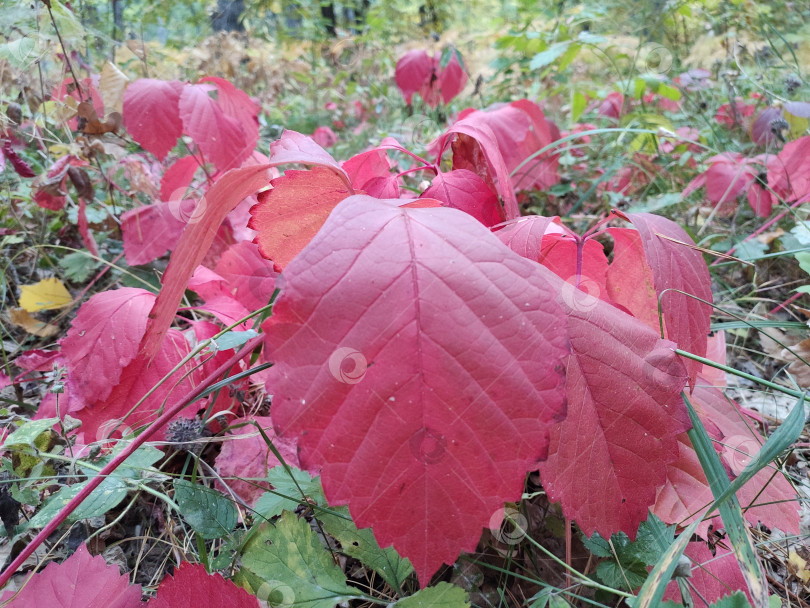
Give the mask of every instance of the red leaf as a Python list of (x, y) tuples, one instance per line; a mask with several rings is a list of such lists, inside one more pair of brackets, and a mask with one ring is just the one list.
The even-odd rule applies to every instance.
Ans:
[[(700, 540), (695, 542), (689, 542), (684, 554), (693, 561), (692, 575), (689, 579), (690, 585), (694, 587), (696, 593), (692, 593), (694, 604), (697, 608), (707, 608), (723, 597), (737, 591), (743, 591), (751, 602), (751, 598), (748, 587), (735, 556), (731, 549), (718, 544), (715, 556), (705, 541)], [(676, 582), (668, 584), (663, 600), (681, 601), (681, 595)]]
[(179, 114), (183, 121), (184, 131), (191, 137), (208, 160), (213, 163), (220, 172), (239, 167), (245, 159), (249, 157), (253, 151), (256, 141), (247, 134), (239, 121), (225, 113), (218, 103), (209, 94), (212, 84), (185, 85), (179, 101)]
[(453, 51), (447, 64), (441, 71), (438, 78), (438, 88), (440, 92), (443, 103), (447, 104), (462, 91), (467, 81), (467, 75), (458, 61), (457, 52)]
[(65, 338), (61, 340), (61, 347), (68, 371), (68, 384), (74, 396), (87, 403), (105, 399), (119, 382), (122, 371), (136, 357), (139, 344), (146, 328), (148, 313), (156, 298), (152, 293), (139, 288), (122, 288), (97, 293), (81, 306)]
[[(537, 104), (525, 99), (506, 104), (489, 111), (475, 111), (463, 113), (463, 122), (480, 126), (487, 126), (494, 134), (496, 145), (503, 158), (507, 173), (512, 173), (533, 154), (553, 141), (549, 126), (541, 109)], [(545, 189), (559, 181), (557, 173), (558, 157), (547, 152), (522, 166), (512, 177), (512, 183), (515, 189)]]
[(768, 176), (768, 185), (780, 196), (788, 202), (794, 202), (810, 195), (810, 136), (804, 136), (794, 141), (788, 142), (776, 157), (772, 157), (768, 164), (767, 170)]
[(162, 580), (155, 597), (148, 602), (148, 608), (199, 608), (205, 606), (226, 606), (234, 608), (259, 608), (259, 604), (256, 598), (230, 581), (226, 580), (218, 573), (208, 574), (203, 565), (184, 562), (174, 570), (173, 575), (168, 575)]
[(568, 333), (573, 353), (568, 362), (566, 373), (567, 418), (552, 429), (549, 458), (539, 466), (544, 488), (551, 499), (560, 502), (565, 516), (575, 520), (588, 537), (597, 531), (606, 538), (621, 530), (634, 539), (639, 524), (647, 518), (648, 508), (654, 504), (657, 491), (666, 481), (667, 466), (678, 457), (677, 436), (691, 427), (680, 394), (686, 380), (685, 370), (671, 342), (660, 340), (656, 333), (631, 316), (588, 295), (579, 296), (569, 283), (562, 285), (563, 300), (571, 304), (568, 313)]
[(19, 156), (16, 151), (12, 148), (12, 144), (11, 140), (6, 140), (3, 142), (2, 155), (8, 160), (15, 171), (20, 177), (27, 178), (32, 178), (36, 175), (29, 165), (23, 160)]
[[(694, 243), (687, 233), (674, 222), (663, 217), (647, 213), (627, 214), (629, 220), (639, 232), (647, 262), (652, 270), (655, 289), (661, 302), (667, 338), (677, 343), (678, 347), (699, 356), (705, 356), (710, 325), (711, 307), (692, 297), (671, 290), (679, 290), (708, 302), (712, 302), (711, 280), (708, 269), (701, 253), (690, 247)], [(687, 359), (685, 363), (690, 379), (690, 386), (694, 387), (695, 377), (700, 370), (701, 363)]]
[(461, 551), (475, 549), (483, 526), (499, 526), (503, 515), (503, 503), (520, 497), (525, 474), (546, 454), (548, 425), (564, 412), (562, 362), (567, 352), (562, 308), (551, 297), (547, 270), (510, 252), (473, 218), (454, 210), (401, 208), (396, 203), (357, 195), (339, 204), (314, 239), (285, 270), (285, 287), (265, 328), (270, 354), (277, 364), (269, 370), (268, 388), (274, 395), (274, 421), (281, 434), (298, 436), (303, 467), (322, 466), (322, 479), (329, 504), (347, 504), (358, 527), (371, 526), (382, 547), (391, 544), (412, 561), (423, 586), (442, 563), (452, 563)]
[(176, 80), (166, 81), (151, 79), (139, 79), (129, 85), (124, 93), (123, 104), (123, 122), (127, 130), (142, 147), (156, 156), (159, 160), (163, 160), (176, 143), (183, 130), (183, 125), (179, 112), (179, 100), (184, 88), (184, 84)]
[(275, 270), (279, 272), (307, 245), (339, 202), (354, 193), (333, 170), (317, 166), (307, 171), (289, 170), (281, 177), (272, 180), (273, 189), (251, 211), (252, 216), (249, 227), (259, 232), (255, 240), (262, 255), (273, 261)]
[(139, 585), (130, 585), (126, 576), (120, 574), (117, 566), (108, 565), (102, 556), (91, 556), (85, 545), (81, 544), (74, 554), (62, 563), (50, 562), (43, 571), (34, 575), (21, 591), (14, 597), (14, 592), (6, 591), (0, 598), (0, 602), (14, 598), (7, 606), (11, 608), (89, 608), (95, 607), (114, 608), (137, 608), (141, 606), (141, 589)]
[(246, 308), (252, 311), (267, 305), (275, 288), (275, 280), (277, 276), (273, 269), (273, 265), (261, 256), (256, 245), (252, 242), (242, 241), (232, 246), (223, 253), (215, 269), (219, 275), (228, 281), (228, 293)]
[(188, 224), (175, 248), (166, 271), (163, 276), (163, 286), (149, 315), (150, 319), (141, 347), (147, 358), (153, 356), (160, 346), (164, 336), (172, 321), (189, 279), (208, 251), (226, 215), (242, 200), (268, 184), (267, 165), (249, 165), (242, 168), (230, 171), (221, 176), (197, 205), (194, 216), (198, 220)]
[(124, 250), (127, 263), (134, 266), (148, 263), (162, 256), (169, 250), (174, 249), (189, 219), (193, 216), (197, 203), (193, 200), (178, 200), (171, 202), (148, 205), (129, 210), (121, 216), (121, 228), (123, 236)]
[(381, 149), (374, 149), (359, 154), (344, 162), (342, 166), (349, 176), (354, 190), (363, 191), (372, 196), (379, 198), (399, 198), (400, 194), (398, 177), (390, 174), (391, 163), (385, 151)]
[(658, 300), (654, 285), (653, 273), (645, 258), (640, 235), (637, 230), (625, 228), (610, 228), (609, 232), (614, 239), (613, 259), (606, 273), (606, 287), (611, 301), (620, 306), (654, 330), (660, 332), (660, 326), (658, 312)]
[(488, 227), (503, 221), (502, 212), (497, 196), (478, 175), (468, 170), (460, 169), (445, 173), (440, 173), (433, 180), (431, 185), (421, 196), (433, 198), (443, 202), (449, 207), (461, 210), (471, 215)]
[[(152, 360), (140, 355), (121, 372), (120, 381), (105, 399), (93, 399), (89, 405), (72, 414), (81, 420), (85, 443), (107, 439), (116, 429), (123, 435), (128, 433), (125, 428), (135, 429), (154, 420), (163, 409), (172, 407), (199, 382), (202, 373), (193, 361), (189, 361), (153, 392), (129, 415), (130, 410), (191, 352), (190, 346), (181, 332), (172, 329), (167, 332), (163, 345)], [(165, 426), (152, 437), (159, 442), (165, 438)], [(196, 409), (183, 411), (183, 417), (194, 417)]]
[[(265, 478), (269, 470), (280, 464), (254, 426), (250, 424), (236, 429), (222, 444), (222, 449), (216, 460), (217, 469), (220, 475), (226, 479), (228, 486), (250, 505), (253, 506), (261, 495), (271, 487), (268, 483), (254, 480)], [(295, 440), (275, 436), (270, 417), (253, 417), (257, 421), (289, 466), (300, 467)], [(233, 420), (232, 425), (250, 421), (247, 419)], [(237, 478), (250, 479), (250, 481), (243, 481)]]
[(252, 152), (256, 146), (259, 134), (259, 123), (258, 118), (259, 108), (253, 100), (244, 92), (225, 79), (211, 76), (201, 78), (200, 83), (213, 83), (217, 89), (217, 102), (222, 111), (236, 121), (241, 127), (245, 136), (245, 144)]
[(498, 238), (518, 255), (534, 261), (539, 261), (542, 253), (542, 240), (547, 230), (556, 218), (530, 215), (511, 222), (495, 233)]
[(450, 140), (453, 134), (463, 134), (473, 138), (480, 146), (498, 181), (497, 187), (504, 201), (505, 219), (515, 219), (521, 215), (508, 169), (506, 165), (493, 130), (484, 122), (473, 117), (463, 119), (455, 123), (439, 140), (439, 150), (443, 152)]
[(424, 50), (411, 50), (398, 60), (395, 70), (395, 81), (403, 95), (406, 104), (411, 104), (414, 93), (421, 92), (425, 84), (432, 78), (437, 67), (435, 60)]
[(165, 202), (178, 201), (185, 199), (187, 191), (196, 172), (199, 167), (198, 160), (192, 156), (188, 156), (177, 159), (165, 172), (160, 183), (160, 192), (161, 200)]
[(298, 163), (321, 166), (330, 168), (340, 176), (348, 187), (352, 184), (346, 172), (333, 157), (309, 137), (294, 131), (285, 130), (280, 139), (270, 144), (271, 162), (274, 166), (283, 164)]

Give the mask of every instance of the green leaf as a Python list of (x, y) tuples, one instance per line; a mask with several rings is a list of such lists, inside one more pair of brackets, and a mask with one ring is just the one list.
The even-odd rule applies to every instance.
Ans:
[(464, 590), (459, 587), (446, 582), (441, 582), (434, 586), (425, 588), (410, 596), (397, 601), (394, 605), (397, 608), (469, 608), (470, 605), (467, 594)]
[(529, 64), (529, 70), (537, 70), (545, 67), (549, 65), (565, 53), (570, 45), (570, 40), (562, 43), (558, 43), (553, 45), (547, 49), (535, 55), (531, 60)]
[(203, 538), (208, 539), (219, 538), (230, 534), (237, 522), (237, 510), (231, 500), (218, 491), (183, 479), (177, 479), (174, 483), (175, 493), (174, 497), (186, 522)]
[(254, 337), (258, 336), (257, 332), (253, 330), (249, 330), (245, 331), (230, 331), (214, 341), (218, 350), (229, 350), (241, 346)]
[(574, 122), (578, 121), (586, 108), (587, 102), (585, 95), (581, 91), (576, 91), (572, 93), (571, 108), (571, 121)]
[(3, 446), (4, 449), (19, 445), (30, 446), (35, 446), (35, 441), (42, 433), (50, 430), (53, 425), (59, 422), (59, 418), (48, 418), (46, 419), (34, 420), (26, 422), (5, 439)]
[(633, 549), (633, 553), (635, 557), (646, 564), (651, 566), (655, 565), (674, 541), (675, 535), (675, 526), (668, 526), (651, 512), (647, 520), (640, 525), (636, 540), (632, 545)]
[(262, 522), (245, 546), (242, 557), (242, 568), (240, 580), (247, 582), (259, 599), (270, 600), (271, 605), (301, 605), (310, 608), (332, 608), (340, 602), (357, 597), (361, 593), (347, 586), (345, 576), (333, 560), (307, 522), (286, 510), (275, 526)]
[(84, 252), (72, 252), (60, 258), (58, 263), (64, 274), (65, 278), (73, 282), (81, 283), (88, 279), (92, 272), (102, 264), (94, 259), (88, 254)]
[(682, 98), (681, 93), (677, 88), (665, 83), (661, 83), (658, 88), (657, 93), (661, 96), (667, 99), (674, 101), (678, 101)]
[(307, 497), (313, 498), (318, 505), (325, 505), (325, 499), (318, 478), (313, 479), (307, 472), (291, 467), (292, 479), (283, 466), (279, 465), (269, 471), (267, 477), (268, 482), (273, 486), (273, 490), (266, 492), (260, 496), (254, 508), (262, 516), (268, 519), (280, 515), (285, 510), (294, 511), (304, 498), (301, 493), (302, 489)]
[(798, 262), (801, 269), (810, 275), (810, 252), (804, 251), (795, 254), (795, 257)]
[(360, 561), (380, 574), (393, 589), (399, 590), (407, 577), (414, 571), (409, 560), (401, 557), (393, 547), (380, 548), (370, 528), (359, 530), (351, 519), (348, 508), (344, 506), (330, 509), (330, 511), (320, 511), (315, 515), (322, 523), (327, 533), (334, 537), (341, 545), (341, 552)]
[(766, 253), (769, 247), (769, 246), (755, 239), (751, 239), (751, 240), (738, 242), (735, 254), (735, 256), (746, 261), (753, 261), (762, 258)]
[(605, 561), (598, 564), (596, 572), (602, 582), (611, 587), (627, 590), (631, 590), (639, 587), (643, 584), (647, 577), (647, 572), (644, 564), (640, 561), (636, 561), (629, 564), (618, 563), (615, 561)]
[[(96, 488), (91, 493), (68, 517), (69, 522), (101, 516), (122, 502), (131, 488), (132, 483), (140, 477), (142, 472), (156, 462), (162, 457), (162, 451), (150, 446), (140, 448), (128, 458)], [(89, 477), (86, 481), (62, 488), (48, 500), (36, 514), (22, 527), (34, 529), (43, 527), (71, 500), (98, 474), (96, 470), (80, 464), (80, 469)], [(99, 462), (99, 466), (103, 466), (126, 446), (120, 445), (114, 451)]]
[(633, 608), (656, 608), (660, 606), (667, 585), (670, 581), (681, 556), (701, 520), (699, 518), (685, 529), (658, 561), (642, 586), (636, 599), (632, 604)]
[[(711, 604), (709, 608), (752, 608), (746, 597), (742, 592), (738, 591), (722, 598), (716, 602)], [(778, 605), (782, 605), (780, 601)]]

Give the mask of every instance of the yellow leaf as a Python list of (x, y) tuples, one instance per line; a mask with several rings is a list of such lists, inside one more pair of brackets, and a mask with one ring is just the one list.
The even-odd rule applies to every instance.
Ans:
[(68, 305), (72, 302), (72, 297), (65, 287), (62, 282), (55, 278), (49, 278), (43, 280), (36, 284), (21, 286), (20, 306), (28, 312), (35, 312), (41, 310), (46, 310), (62, 308)]
[(59, 332), (59, 327), (55, 325), (37, 320), (28, 312), (20, 308), (11, 308), (9, 311), (9, 317), (12, 323), (22, 328), (27, 332), (34, 335), (45, 338), (51, 337), (55, 335)]
[(810, 568), (806, 560), (801, 557), (795, 550), (791, 550), (789, 554), (789, 558), (787, 563), (787, 567), (789, 571), (806, 585), (810, 580)]
[(99, 92), (102, 98), (106, 118), (111, 112), (122, 112), (122, 106), (124, 91), (129, 79), (119, 68), (112, 63), (108, 61), (102, 69), (99, 81)]

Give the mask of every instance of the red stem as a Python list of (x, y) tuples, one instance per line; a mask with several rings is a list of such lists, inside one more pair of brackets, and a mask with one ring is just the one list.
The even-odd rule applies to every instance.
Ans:
[(121, 452), (106, 465), (87, 483), (76, 496), (67, 503), (59, 512), (28, 544), (17, 557), (0, 575), (0, 589), (5, 586), (17, 569), (21, 567), (28, 558), (90, 494), (95, 489), (102, 483), (104, 479), (118, 467), (142, 445), (161, 427), (184, 408), (192, 403), (211, 385), (232, 366), (247, 355), (262, 342), (263, 337), (259, 336), (248, 341), (241, 350), (205, 378), (202, 383), (192, 390), (176, 405), (169, 408), (152, 423)]

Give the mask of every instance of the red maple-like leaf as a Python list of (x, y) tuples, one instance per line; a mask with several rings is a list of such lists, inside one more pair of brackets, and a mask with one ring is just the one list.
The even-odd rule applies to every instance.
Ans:
[(467, 75), (459, 61), (458, 52), (454, 49), (450, 54), (449, 60), (439, 74), (438, 81), (438, 87), (442, 100), (445, 105), (462, 92), (467, 81)]
[(205, 606), (226, 606), (236, 608), (260, 608), (257, 598), (240, 588), (230, 581), (226, 580), (218, 573), (209, 574), (203, 565), (183, 562), (171, 575), (167, 575), (161, 582), (156, 595), (147, 604), (148, 608), (199, 608)]
[(730, 215), (735, 209), (734, 202), (739, 195), (745, 194), (751, 207), (759, 216), (766, 217), (771, 213), (773, 201), (771, 194), (759, 176), (765, 168), (766, 162), (763, 157), (746, 158), (738, 153), (725, 153), (709, 158), (710, 166), (706, 171), (691, 181), (683, 191), (684, 197), (705, 185), (707, 199), (718, 207), (718, 212), (723, 215)]
[[(227, 480), (228, 487), (252, 507), (261, 495), (271, 487), (267, 482), (257, 481), (266, 477), (269, 470), (280, 464), (254, 425), (249, 424), (236, 429), (223, 443), (221, 452), (216, 459), (217, 469), (220, 475)], [(252, 417), (262, 427), (289, 466), (300, 467), (295, 440), (276, 436), (270, 417)], [(235, 426), (250, 420), (238, 419), (230, 423)]]
[(390, 173), (391, 163), (385, 150), (377, 148), (356, 155), (343, 163), (342, 166), (351, 179), (352, 186), (357, 191), (361, 191), (378, 198), (400, 198), (399, 177)]
[(257, 104), (244, 92), (225, 79), (211, 76), (201, 78), (200, 83), (213, 83), (217, 89), (217, 103), (224, 113), (238, 122), (244, 133), (245, 140), (243, 145), (252, 152), (256, 146), (259, 134), (259, 124), (258, 115), (260, 110)]
[(282, 435), (298, 435), (303, 467), (321, 466), (325, 493), (331, 504), (348, 503), (355, 522), (362, 527), (371, 525), (381, 546), (392, 544), (411, 560), (424, 586), (442, 562), (452, 563), (460, 551), (474, 549), (483, 527), (500, 525), (503, 502), (519, 497), (526, 472), (545, 456), (548, 424), (563, 414), (562, 367), (566, 351), (563, 310), (548, 294), (550, 288), (541, 267), (509, 252), (475, 219), (451, 209), (405, 209), (392, 202), (358, 195), (339, 203), (319, 234), (285, 270), (285, 286), (265, 329), (270, 356), (276, 363), (269, 373), (268, 387), (274, 394), (274, 422)]
[(335, 171), (344, 181), (347, 186), (351, 185), (351, 181), (346, 172), (334, 158), (311, 138), (298, 132), (285, 130), (281, 137), (270, 145), (270, 159), (274, 167), (283, 164), (299, 163), (310, 165), (328, 167)]
[(147, 316), (155, 300), (155, 295), (141, 288), (125, 288), (97, 293), (81, 306), (65, 338), (61, 340), (61, 348), (68, 371), (68, 384), (74, 397), (85, 403), (90, 403), (107, 398), (121, 379), (122, 370), (137, 357), (138, 347), (147, 325)]
[(6, 139), (3, 143), (0, 156), (0, 161), (7, 159), (15, 171), (20, 177), (27, 178), (31, 178), (36, 175), (28, 163), (23, 160), (12, 147), (12, 142), (10, 139)]
[(424, 50), (413, 50), (408, 52), (398, 60), (395, 70), (395, 80), (397, 85), (402, 93), (406, 103), (410, 105), (414, 94), (421, 93), (426, 82), (430, 86), (430, 78), (437, 78), (434, 73), (435, 67), (434, 59)]
[(35, 191), (33, 198), (40, 207), (52, 210), (59, 210), (64, 207), (66, 200), (66, 184), (71, 168), (85, 166), (89, 163), (71, 154), (67, 154), (59, 159), (52, 165), (44, 176), (39, 176), (34, 182)]
[(52, 608), (135, 608), (142, 606), (140, 585), (130, 585), (126, 576), (120, 574), (117, 566), (108, 565), (102, 556), (91, 556), (85, 545), (81, 544), (74, 554), (60, 564), (53, 562), (49, 563), (42, 572), (35, 574), (31, 579), (16, 595), (11, 591), (4, 591), (0, 601), (12, 600), (6, 605), (10, 608), (41, 608), (45, 606)]
[(183, 130), (183, 124), (179, 111), (179, 101), (184, 89), (184, 84), (176, 80), (168, 81), (142, 78), (128, 85), (123, 97), (123, 122), (126, 129), (142, 147), (156, 156), (159, 160), (163, 160), (176, 143)]
[(289, 170), (282, 176), (271, 181), (273, 188), (251, 210), (252, 218), (248, 226), (259, 233), (255, 240), (262, 255), (273, 261), (275, 270), (279, 272), (308, 244), (337, 204), (354, 193), (333, 170), (317, 166), (308, 171)]
[(273, 264), (260, 255), (257, 245), (248, 241), (243, 241), (233, 245), (222, 254), (215, 268), (216, 273), (227, 281), (227, 293), (246, 308), (252, 311), (267, 305), (275, 288), (275, 282), (277, 275), (273, 268)]
[(511, 221), (495, 233), (498, 238), (518, 255), (534, 261), (539, 261), (542, 254), (542, 243), (544, 236), (552, 223), (559, 220), (558, 218), (537, 216), (532, 215)]
[(492, 226), (503, 221), (502, 209), (497, 196), (480, 177), (471, 171), (464, 169), (459, 169), (445, 173), (440, 173), (433, 180), (430, 187), (424, 192), (422, 196), (439, 200), (449, 207), (461, 210), (471, 215), (488, 227)]

